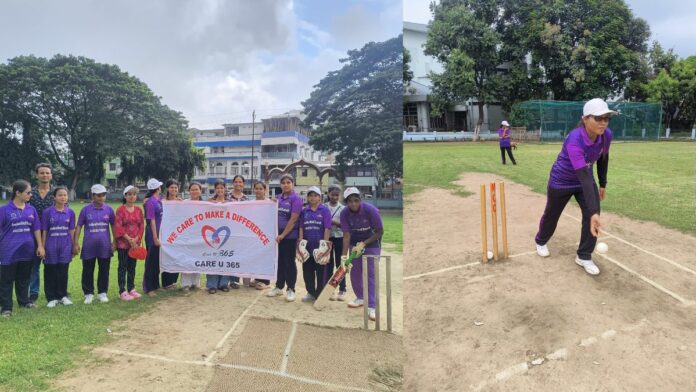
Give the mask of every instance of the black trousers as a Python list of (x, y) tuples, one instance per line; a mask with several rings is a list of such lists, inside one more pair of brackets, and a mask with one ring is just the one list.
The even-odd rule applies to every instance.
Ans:
[(506, 160), (505, 153), (507, 150), (507, 153), (511, 161), (515, 166), (516, 164), (516, 162), (513, 156), (511, 147), (500, 147), (502, 162), (504, 164), (506, 164)]
[[(337, 271), (341, 264), (341, 256), (343, 252), (343, 237), (331, 237), (330, 240), (333, 245), (331, 255), (331, 261), (326, 267), (328, 271), (326, 271), (328, 275), (328, 279), (330, 279), (334, 271), (333, 267), (335, 266)], [(339, 285), (339, 292), (346, 292), (346, 279), (343, 279)]]
[(179, 273), (175, 273), (163, 272), (161, 274), (162, 287), (167, 287), (176, 283), (178, 279), (179, 275)]
[(129, 292), (135, 288), (134, 281), (136, 266), (136, 260), (128, 256), (128, 249), (118, 249), (118, 275), (119, 295), (125, 291)]
[(97, 287), (98, 293), (106, 293), (108, 290), (109, 279), (110, 259), (92, 258), (93, 259), (83, 260), (82, 282), (82, 290), (85, 295), (94, 294), (94, 271), (98, 259), (98, 266)]
[(160, 285), (159, 277), (160, 273), (159, 263), (160, 253), (160, 247), (152, 245), (147, 248), (147, 256), (145, 264), (145, 268), (143, 282), (143, 289), (145, 293), (159, 289)]
[(330, 264), (324, 265), (319, 265), (315, 260), (311, 252), (309, 259), (302, 264), (303, 276), (307, 292), (315, 298), (319, 298), (318, 297), (326, 283), (325, 273), (326, 267), (330, 267)]
[[(555, 231), (557, 224), (564, 209), (572, 196), (574, 196), (582, 211), (582, 224), (580, 242), (577, 252), (578, 257), (587, 260), (591, 259), (591, 254), (595, 247), (597, 240), (591, 233), (591, 216), (587, 208), (584, 198), (583, 192), (581, 188), (571, 189), (555, 189), (549, 187), (547, 191), (547, 203), (539, 225), (539, 230), (535, 238), (536, 243), (540, 245), (545, 245), (550, 239)], [(599, 193), (596, 185), (594, 185), (594, 196), (599, 207), (599, 199)]]
[(32, 267), (32, 260), (16, 262), (12, 264), (0, 266), (0, 301), (1, 311), (12, 311), (13, 307), (12, 296), (12, 290), (14, 285), (17, 301), (20, 306), (25, 306), (31, 303), (29, 296), (29, 280)]
[(295, 258), (297, 239), (284, 239), (279, 243), (278, 256), (278, 269), (276, 287), (282, 290), (285, 286), (287, 284), (288, 289), (295, 290), (295, 286), (297, 278), (297, 268)]
[(69, 270), (69, 263), (64, 263), (48, 264), (44, 263), (44, 289), (47, 301), (60, 300), (64, 297), (67, 297), (68, 274)]

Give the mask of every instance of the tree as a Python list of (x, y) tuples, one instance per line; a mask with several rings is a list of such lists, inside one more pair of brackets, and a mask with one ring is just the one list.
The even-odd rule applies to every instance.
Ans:
[(304, 124), (315, 128), (309, 142), (314, 148), (335, 154), (339, 171), (343, 172), (348, 165), (366, 165), (376, 163), (380, 169), (380, 176), (387, 177), (400, 176), (402, 172), (401, 122), (403, 82), (403, 48), (401, 35), (383, 42), (370, 42), (360, 49), (348, 51), (348, 57), (340, 60), (343, 65), (341, 69), (329, 72), (314, 88), (309, 98), (302, 103), (306, 116)]
[(501, 37), (494, 27), (500, 15), (498, 2), (487, 0), (443, 0), (438, 3), (431, 3), (430, 8), (434, 18), (429, 27), (424, 53), (433, 56), (443, 64), (444, 70), (442, 74), (438, 75), (431, 72), (429, 76), (433, 83), (432, 101), (438, 114), (449, 107), (470, 97), (475, 97), (478, 105), (478, 129), (484, 121), (484, 106), (494, 98), (496, 87), (500, 85), (498, 68), (501, 63), (500, 51), (501, 45)]
[(647, 83), (644, 86), (649, 101), (661, 103), (664, 113), (664, 127), (671, 128), (673, 119), (681, 120), (682, 124), (688, 127), (692, 127), (696, 126), (696, 55), (691, 57), (671, 63), (669, 69), (662, 68), (658, 75)]
[(404, 85), (408, 85), (413, 78), (413, 71), (410, 70), (410, 66), (409, 65), (411, 61), (411, 58), (410, 53), (407, 48), (403, 48), (403, 79)]

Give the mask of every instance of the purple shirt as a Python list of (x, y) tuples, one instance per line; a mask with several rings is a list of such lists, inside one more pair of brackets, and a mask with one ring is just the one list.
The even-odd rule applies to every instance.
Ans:
[(329, 209), (322, 204), (319, 204), (316, 211), (313, 211), (308, 205), (302, 212), (300, 218), (300, 226), (304, 231), (304, 239), (308, 240), (307, 249), (310, 252), (318, 247), (320, 242), (324, 237), (324, 230), (331, 230), (331, 213)]
[(16, 207), (13, 201), (0, 208), (0, 265), (9, 265), (18, 262), (30, 261), (34, 259), (36, 251), (34, 232), (40, 229), (40, 220), (35, 208), (31, 205), (27, 203), (23, 210)]
[(91, 202), (81, 210), (78, 220), (77, 225), (84, 227), (84, 232), (81, 259), (86, 260), (97, 258), (107, 259), (111, 257), (111, 239), (109, 227), (114, 225), (115, 221), (115, 215), (113, 210), (109, 205), (105, 204), (98, 208)]
[(73, 241), (69, 231), (75, 229), (76, 221), (74, 211), (65, 205), (63, 211), (58, 211), (54, 206), (46, 209), (43, 214), (41, 224), (41, 229), (46, 232), (45, 255), (44, 264), (69, 263), (72, 259), (72, 253)]
[[(499, 143), (500, 147), (511, 147), (511, 140), (509, 137), (507, 138), (500, 138)], [(511, 131), (509, 128), (506, 130), (502, 128), (498, 128), (498, 133), (499, 137), (505, 136), (511, 136)]]
[(550, 174), (549, 187), (558, 189), (579, 188), (582, 186), (575, 171), (583, 167), (587, 167), (592, 171), (594, 162), (598, 160), (602, 154), (608, 154), (612, 138), (612, 134), (609, 128), (605, 130), (604, 134), (597, 137), (593, 143), (582, 126), (573, 130), (569, 133), (565, 140), (562, 148), (555, 162), (552, 167)]
[[(354, 213), (347, 207), (342, 210), (340, 218), (341, 224), (341, 228), (344, 233), (350, 233), (351, 236), (350, 241), (351, 246), (352, 246), (371, 237), (377, 229), (383, 229), (383, 224), (378, 209), (370, 204), (362, 202), (358, 211)], [(379, 240), (367, 246), (369, 248), (380, 248)]]
[[(285, 229), (293, 213), (300, 214), (302, 211), (302, 207), (303, 203), (301, 198), (293, 191), (289, 196), (285, 197), (281, 194), (278, 199), (278, 231), (280, 235)], [(292, 229), (285, 238), (288, 239), (298, 239), (299, 218)]]
[(160, 228), (162, 220), (162, 214), (163, 210), (162, 206), (162, 202), (160, 198), (153, 196), (147, 200), (144, 206), (146, 222), (145, 231), (145, 238), (146, 246), (149, 248), (154, 245), (154, 240), (152, 235), (152, 231), (150, 225), (150, 223), (154, 218), (155, 222), (157, 236), (159, 236)]

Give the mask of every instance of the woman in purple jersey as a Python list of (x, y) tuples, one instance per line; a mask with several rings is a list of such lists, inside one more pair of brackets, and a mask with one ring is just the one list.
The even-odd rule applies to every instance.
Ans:
[[(598, 97), (589, 101), (584, 105), (582, 118), (578, 126), (569, 133), (551, 170), (547, 191), (547, 203), (535, 239), (538, 254), (543, 257), (548, 257), (550, 253), (547, 244), (554, 232), (563, 210), (571, 197), (575, 197), (582, 211), (582, 225), (580, 242), (575, 260), (589, 275), (597, 275), (600, 271), (591, 258), (600, 228), (600, 201), (605, 199), (610, 144), (612, 139), (612, 133), (607, 126), (611, 115), (618, 113), (610, 110), (606, 102)], [(599, 190), (595, 182), (592, 168), (595, 162), (597, 163), (597, 172), (599, 180)]]
[(29, 297), (29, 282), (33, 259), (35, 255), (41, 258), (45, 257), (40, 228), (40, 219), (35, 208), (28, 203), (32, 195), (30, 183), (23, 180), (18, 180), (13, 183), (12, 190), (12, 200), (0, 209), (0, 311), (3, 317), (8, 317), (12, 315), (12, 291), (13, 285), (17, 296), (17, 301), (21, 307), (34, 308), (34, 304)]
[(67, 294), (69, 264), (73, 256), (73, 240), (76, 223), (75, 213), (67, 206), (68, 198), (68, 189), (63, 186), (59, 186), (52, 191), (55, 202), (54, 206), (44, 210), (42, 218), (42, 241), (45, 247), (46, 255), (44, 261), (44, 290), (48, 302), (47, 307), (52, 308), (61, 303), (65, 305), (73, 305)]
[(316, 186), (311, 186), (307, 193), (308, 206), (304, 208), (300, 215), (299, 234), (298, 236), (299, 240), (307, 240), (306, 250), (309, 254), (309, 258), (302, 263), (303, 275), (307, 292), (306, 296), (301, 300), (304, 302), (312, 302), (317, 298), (329, 278), (325, 272), (328, 266), (319, 264), (315, 258), (313, 251), (320, 246), (321, 241), (329, 242), (331, 223), (331, 212), (325, 205), (321, 204), (321, 190)]
[(501, 126), (498, 130), (500, 151), (501, 151), (502, 164), (505, 165), (506, 161), (505, 153), (507, 153), (513, 165), (517, 165), (515, 159), (512, 153), (511, 134), (509, 123), (506, 121), (502, 121)]
[(147, 181), (148, 192), (145, 197), (144, 204), (144, 208), (146, 224), (144, 229), (145, 233), (145, 239), (147, 251), (147, 255), (143, 280), (143, 291), (149, 296), (156, 296), (156, 292), (160, 287), (160, 273), (159, 264), (161, 243), (159, 237), (159, 233), (162, 217), (162, 203), (160, 198), (162, 182), (153, 178)]

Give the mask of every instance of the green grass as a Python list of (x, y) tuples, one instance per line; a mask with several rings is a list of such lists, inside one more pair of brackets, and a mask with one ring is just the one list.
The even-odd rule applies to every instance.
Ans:
[(396, 249), (400, 252), (402, 252), (403, 244), (403, 216), (401, 211), (396, 212), (386, 211), (381, 211), (384, 228), (384, 233), (382, 238), (382, 242), (396, 245)]
[[(136, 301), (125, 302), (118, 299), (117, 271), (118, 261), (115, 254), (111, 261), (109, 292), (110, 302), (102, 305), (96, 300), (89, 306), (82, 303), (84, 297), (80, 286), (82, 267), (79, 257), (75, 257), (70, 266), (68, 289), (75, 305), (67, 307), (60, 305), (53, 309), (46, 308), (46, 301), (43, 291), (43, 275), (41, 279), (41, 293), (35, 309), (20, 309), (15, 300), (12, 318), (0, 320), (0, 391), (43, 391), (51, 388), (51, 380), (64, 371), (83, 363), (92, 347), (107, 341), (110, 337), (107, 330), (114, 320), (126, 319), (150, 309), (155, 302), (174, 295), (180, 295), (179, 291), (162, 292), (159, 296), (152, 298), (146, 296)], [(136, 273), (136, 288), (141, 291), (144, 262), (138, 262)], [(78, 214), (84, 204), (71, 201), (71, 206)]]
[[(686, 142), (617, 143), (611, 147), (606, 200), (602, 204), (602, 209), (635, 219), (656, 222), (664, 226), (687, 233), (696, 234), (696, 143)], [(486, 143), (404, 143), (404, 176), (406, 196), (433, 187), (448, 189), (465, 197), (468, 193), (454, 183), (462, 172), (488, 172), (504, 176), (512, 181), (530, 186), (536, 192), (545, 194), (550, 169), (562, 144), (522, 144), (514, 153), (518, 165), (501, 165), (498, 144)]]

